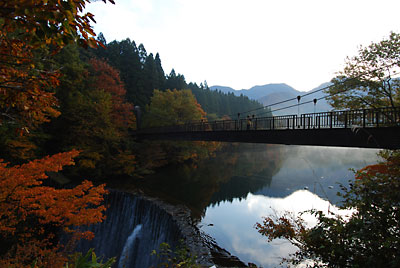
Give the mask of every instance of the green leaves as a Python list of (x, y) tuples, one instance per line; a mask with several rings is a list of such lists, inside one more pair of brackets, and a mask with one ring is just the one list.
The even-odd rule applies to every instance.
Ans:
[[(143, 127), (150, 127), (174, 125), (204, 119), (206, 114), (198, 103), (190, 90), (178, 90), (167, 90), (163, 92), (158, 90), (155, 90), (149, 106), (147, 106), (146, 113), (143, 120)], [(207, 157), (213, 153), (216, 149), (217, 145), (216, 143), (199, 142), (162, 142), (160, 143), (153, 143), (153, 146), (161, 147), (162, 149), (168, 157), (168, 162), (173, 163), (182, 162), (190, 159), (192, 160)]]
[(172, 250), (170, 245), (166, 243), (161, 243), (159, 247), (159, 251), (153, 250), (151, 254), (157, 256), (163, 262), (157, 267), (188, 268), (200, 268), (201, 266), (196, 263), (197, 256), (193, 256), (185, 244), (183, 240), (180, 240), (179, 246), (174, 250)]
[(135, 171), (136, 161), (128, 131), (135, 127), (135, 117), (132, 111), (133, 105), (125, 101), (125, 89), (117, 71), (102, 60), (92, 59), (87, 63), (81, 61), (76, 47), (68, 46), (59, 54), (59, 60), (62, 64), (63, 75), (58, 96), (61, 103), (61, 116), (52, 122), (54, 138), (58, 140), (59, 151), (70, 148), (79, 148), (83, 151), (78, 160), (77, 171), (99, 178), (109, 175), (114, 176), (118, 174), (133, 175)]
[(327, 98), (331, 105), (337, 109), (345, 109), (374, 108), (390, 106), (394, 107), (400, 105), (400, 85), (398, 81), (393, 79), (399, 71), (400, 63), (400, 34), (395, 33), (391, 33), (388, 39), (385, 39), (378, 43), (373, 43), (367, 47), (360, 47), (358, 55), (351, 58), (347, 58), (345, 67), (343, 71), (339, 72), (339, 75), (332, 79), (333, 86), (325, 92), (331, 95)]
[(94, 249), (90, 248), (87, 253), (84, 255), (81, 253), (77, 253), (71, 257), (74, 261), (75, 262), (71, 265), (67, 264), (63, 267), (66, 268), (110, 268), (115, 261), (115, 258), (111, 258), (109, 259), (104, 263), (103, 264), (103, 259), (99, 259), (96, 255), (94, 251)]
[(181, 124), (191, 121), (200, 120), (206, 115), (190, 90), (168, 90), (162, 92), (158, 90), (154, 90), (154, 94), (151, 100), (151, 104), (148, 106), (144, 121), (144, 127), (163, 126)]

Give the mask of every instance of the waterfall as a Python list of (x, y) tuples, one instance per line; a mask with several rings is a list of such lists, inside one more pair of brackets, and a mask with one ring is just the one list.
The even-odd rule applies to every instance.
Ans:
[(142, 198), (126, 193), (114, 191), (110, 191), (110, 193), (105, 199), (105, 204), (107, 208), (106, 215), (106, 220), (101, 223), (91, 226), (87, 229), (91, 231), (96, 235), (92, 241), (80, 240), (76, 248), (77, 251), (84, 252), (91, 248), (95, 249), (96, 255), (105, 258), (116, 257), (116, 262), (113, 267), (142, 268), (158, 265), (159, 261), (156, 256), (151, 255), (152, 250), (158, 250), (161, 243), (165, 242), (174, 247), (181, 236), (179, 230), (171, 216), (151, 202)]
[(118, 267), (119, 268), (124, 268), (126, 259), (129, 259), (130, 254), (135, 242), (136, 238), (138, 235), (142, 227), (142, 225), (140, 224), (136, 226), (131, 234), (127, 239), (126, 241), (119, 260)]

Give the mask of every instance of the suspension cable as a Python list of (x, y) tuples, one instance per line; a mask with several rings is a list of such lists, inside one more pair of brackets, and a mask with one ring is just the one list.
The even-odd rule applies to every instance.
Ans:
[[(366, 73), (363, 73), (355, 77), (348, 78), (335, 84), (332, 84), (313, 91), (305, 93), (305, 94), (274, 103), (250, 110), (238, 113), (237, 114), (248, 114), (248, 113), (267, 108), (295, 100), (298, 100), (298, 97), (302, 98), (313, 94), (330, 88), (341, 84), (344, 84), (350, 81), (355, 80), (356, 80), (367, 74), (371, 74), (371, 73), (397, 65), (397, 63), (393, 63), (393, 64), (372, 70)], [(261, 114), (270, 113), (290, 108), (295, 107), (313, 102), (313, 100), (293, 105), (291, 105), (273, 110), (267, 111)], [(343, 91), (339, 91), (339, 92), (321, 97), (316, 100), (319, 100), (324, 99), (330, 96), (334, 96), (334, 95), (342, 93), (351, 89), (352, 88), (350, 88)], [(227, 116), (235, 116), (236, 114), (231, 114)]]

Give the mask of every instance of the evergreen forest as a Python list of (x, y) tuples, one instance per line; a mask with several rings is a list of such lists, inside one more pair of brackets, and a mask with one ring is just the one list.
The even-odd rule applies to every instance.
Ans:
[[(129, 133), (142, 125), (156, 126), (158, 122), (166, 122), (174, 114), (169, 110), (183, 95), (178, 92), (184, 91), (193, 96), (192, 100), (182, 98), (183, 106), (198, 106), (202, 114), (198, 116), (188, 108), (182, 115), (176, 114), (170, 124), (183, 123), (193, 120), (212, 120), (236, 118), (239, 112), (260, 109), (261, 104), (242, 95), (237, 97), (232, 93), (227, 94), (209, 89), (206, 81), (199, 85), (186, 81), (183, 74), (176, 73), (173, 68), (169, 74), (164, 73), (159, 54), (148, 53), (143, 44), (138, 45), (129, 39), (107, 43), (104, 35), (100, 33), (97, 39), (101, 46), (86, 49), (74, 43), (63, 47), (54, 57), (50, 48), (35, 51), (38, 57), (46, 58), (46, 67), (58, 71), (58, 85), (47, 90), (54, 95), (56, 108), (53, 115), (42, 123), (36, 125), (24, 126), (21, 122), (5, 121), (0, 130), (2, 133), (0, 141), (1, 153), (0, 157), (12, 163), (21, 163), (50, 154), (77, 149), (81, 151), (75, 167), (67, 170), (72, 177), (88, 176), (92, 179), (96, 180), (118, 176), (141, 176), (150, 172), (155, 168), (171, 162), (193, 160), (203, 156), (209, 157), (210, 146), (194, 142), (166, 142), (172, 146), (163, 146), (155, 142), (143, 145), (135, 142)], [(164, 108), (158, 107), (158, 115), (148, 116), (155, 91), (159, 92), (158, 97), (167, 98), (167, 92), (175, 92), (170, 96), (171, 100)], [(199, 156), (198, 150), (203, 151)], [(177, 120), (180, 115), (182, 120)], [(16, 131), (20, 134), (15, 136)], [(177, 157), (166, 157), (172, 155)]]

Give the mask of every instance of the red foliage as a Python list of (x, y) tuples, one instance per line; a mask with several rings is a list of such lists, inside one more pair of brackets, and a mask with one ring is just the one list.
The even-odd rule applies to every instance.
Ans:
[(113, 109), (112, 107), (113, 112), (112, 116), (114, 120), (113, 121), (119, 128), (123, 128), (132, 127), (135, 120), (135, 117), (133, 113), (133, 105), (125, 101), (126, 90), (125, 89), (123, 83), (120, 78), (118, 71), (105, 62), (98, 59), (93, 58), (88, 62), (91, 64), (93, 72), (94, 80), (93, 88), (103, 90), (110, 93), (112, 97)]
[[(0, 124), (4, 121), (18, 124), (20, 133), (29, 132), (29, 128), (33, 128), (42, 123), (49, 121), (50, 117), (58, 116), (57, 101), (53, 93), (48, 90), (58, 86), (58, 71), (52, 69), (51, 64), (39, 53), (32, 53), (36, 50), (48, 49), (51, 44), (52, 51), (56, 52), (69, 43), (78, 43), (83, 46), (96, 46), (100, 43), (94, 39), (94, 33), (90, 24), (95, 19), (92, 13), (81, 14), (89, 0), (73, 0), (68, 1), (50, 0), (9, 0), (0, 2)], [(113, 4), (113, 0), (107, 0)], [(38, 54), (36, 60), (34, 54)]]
[(55, 234), (48, 230), (49, 226), (56, 229), (61, 228), (65, 231), (73, 234), (74, 238), (93, 238), (93, 233), (70, 228), (74, 226), (81, 226), (101, 222), (104, 218), (105, 207), (101, 203), (106, 192), (105, 185), (94, 187), (91, 182), (85, 181), (80, 185), (71, 189), (57, 189), (42, 185), (43, 180), (47, 179), (46, 171), (56, 172), (61, 170), (63, 166), (75, 164), (72, 159), (78, 155), (78, 150), (49, 156), (39, 160), (35, 160), (23, 165), (10, 167), (0, 160), (0, 236), (5, 240), (14, 241), (8, 253), (0, 260), (0, 264), (22, 266), (35, 260), (48, 267), (50, 263), (66, 261), (62, 252), (58, 251), (59, 246), (53, 242)]
[(366, 176), (370, 177), (374, 177), (378, 174), (384, 174), (393, 177), (398, 177), (399, 175), (400, 162), (400, 158), (396, 155), (392, 156), (388, 156), (384, 157), (387, 161), (376, 164), (366, 166), (358, 171), (355, 177), (357, 179), (362, 179)]
[(0, 112), (1, 110), (0, 122), (5, 121), (17, 122), (22, 130), (29, 132), (28, 128), (33, 128), (39, 124), (49, 121), (49, 117), (55, 117), (60, 114), (55, 108), (57, 105), (57, 100), (53, 93), (48, 92), (48, 89), (53, 88), (58, 85), (58, 74), (53, 71), (47, 71), (38, 67), (33, 58), (32, 51), (32, 47), (20, 40), (7, 40), (0, 27)]

